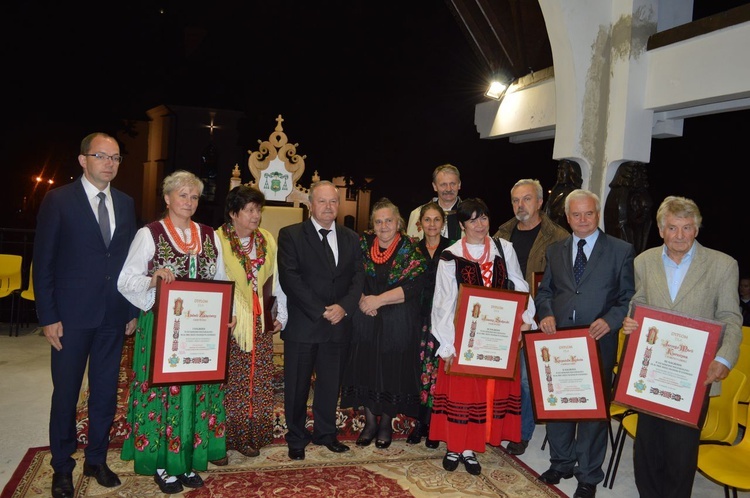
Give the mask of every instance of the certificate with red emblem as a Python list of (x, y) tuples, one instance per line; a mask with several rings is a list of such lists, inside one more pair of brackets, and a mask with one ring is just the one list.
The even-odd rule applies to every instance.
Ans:
[(159, 279), (157, 284), (152, 343), (151, 365), (149, 379), (152, 385), (188, 384), (226, 382), (229, 348), (229, 326), (233, 300), (234, 282), (210, 280), (178, 279), (168, 284)]
[(534, 414), (537, 421), (584, 420), (607, 420), (609, 416), (608, 399), (604, 392), (602, 372), (598, 342), (589, 335), (588, 327), (571, 329), (559, 329), (553, 334), (545, 334), (539, 331), (525, 332), (523, 338), (527, 356), (528, 376), (533, 403)]
[(520, 328), (522, 324), (522, 314), (526, 310), (529, 297), (528, 293), (488, 287), (461, 284), (459, 288), (457, 308), (455, 318), (455, 340), (456, 354), (450, 369), (450, 374), (457, 374), (496, 377), (501, 378), (512, 378), (517, 374), (516, 367), (520, 343)]
[(695, 317), (659, 308), (634, 304), (632, 316), (639, 324), (639, 328), (627, 337), (620, 364), (614, 395), (614, 401), (636, 410), (696, 428), (702, 427), (702, 406), (710, 386), (704, 385), (709, 364), (715, 357), (719, 340), (725, 328), (725, 323)]

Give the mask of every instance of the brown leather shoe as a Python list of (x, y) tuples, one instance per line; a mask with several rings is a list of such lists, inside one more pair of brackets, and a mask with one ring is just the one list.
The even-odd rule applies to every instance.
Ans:
[(260, 451), (252, 446), (248, 445), (246, 445), (237, 450), (243, 455), (247, 457), (252, 457), (250, 458), (256, 457), (260, 455)]
[(228, 456), (223, 457), (225, 458), (214, 460), (210, 460), (210, 464), (211, 463), (216, 466), (225, 466), (229, 464)]

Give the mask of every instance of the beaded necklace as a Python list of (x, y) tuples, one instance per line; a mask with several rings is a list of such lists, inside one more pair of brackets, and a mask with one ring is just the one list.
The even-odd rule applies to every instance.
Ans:
[[(252, 232), (247, 246), (241, 243), (234, 227), (231, 223), (225, 223), (221, 228), (224, 234), (228, 240), (233, 253), (238, 259), (245, 270), (248, 283), (254, 280), (254, 285), (258, 285), (254, 278), (254, 273), (258, 271), (265, 262), (267, 243), (261, 232), (257, 229)], [(256, 251), (256, 258), (251, 259), (250, 256), (254, 244)]]
[(373, 241), (370, 251), (370, 256), (374, 263), (378, 264), (382, 264), (389, 260), (396, 248), (401, 238), (400, 232), (399, 234), (398, 232), (389, 246), (384, 252), (380, 252), (377, 236)]
[(492, 287), (492, 272), (493, 262), (489, 260), (490, 238), (485, 236), (483, 253), (479, 258), (475, 259), (471, 254), (467, 246), (465, 236), (462, 240), (462, 246), (464, 255), (468, 260), (479, 263), (480, 267), (483, 284), (486, 287)]
[(439, 246), (441, 238), (439, 237), (438, 236), (437, 241), (434, 245), (430, 245), (425, 238), (425, 248), (432, 252), (434, 250)]
[(190, 229), (191, 239), (189, 243), (183, 241), (182, 235), (178, 233), (170, 217), (166, 216), (163, 220), (168, 232), (173, 240), (178, 249), (179, 249), (186, 254), (194, 254), (200, 251), (199, 247), (200, 241), (197, 225), (191, 221), (189, 221), (190, 225)]
[(462, 245), (464, 256), (469, 260), (474, 262), (483, 263), (488, 260), (490, 246), (489, 242), (490, 240), (488, 236), (485, 236), (484, 245), (484, 250), (481, 256), (477, 259), (473, 258), (467, 246), (465, 236), (462, 240)]

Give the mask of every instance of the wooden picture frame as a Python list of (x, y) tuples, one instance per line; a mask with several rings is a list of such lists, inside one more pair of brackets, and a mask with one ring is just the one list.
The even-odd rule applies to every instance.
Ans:
[(628, 336), (625, 343), (614, 393), (614, 400), (618, 403), (636, 410), (699, 429), (703, 424), (703, 405), (710, 386), (704, 385), (708, 367), (715, 357), (720, 339), (726, 326), (723, 322), (709, 320), (646, 305), (634, 305), (631, 317), (639, 323), (639, 328)]
[(149, 375), (149, 382), (153, 385), (169, 385), (226, 382), (230, 339), (228, 325), (231, 321), (234, 286), (233, 281), (178, 279), (168, 284), (158, 279), (154, 309), (154, 326), (152, 336), (152, 351)]
[(543, 271), (539, 272), (532, 272), (532, 287), (530, 290), (531, 298), (535, 298), (540, 285), (544, 275)]
[(528, 331), (522, 335), (526, 352), (529, 384), (533, 402), (534, 415), (537, 422), (554, 421), (576, 421), (609, 420), (609, 396), (604, 392), (603, 375), (598, 342), (590, 336), (588, 327), (582, 328), (559, 329), (553, 334), (545, 334), (540, 331)]
[(456, 353), (449, 373), (504, 378), (513, 378), (516, 374), (516, 368), (520, 342), (520, 328), (523, 322), (522, 315), (528, 306), (529, 293), (472, 285), (460, 284), (455, 319), (455, 339)]

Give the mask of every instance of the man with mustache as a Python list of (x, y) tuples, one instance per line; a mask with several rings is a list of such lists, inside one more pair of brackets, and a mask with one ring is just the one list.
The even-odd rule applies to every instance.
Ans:
[[(546, 248), (553, 242), (567, 238), (569, 234), (565, 229), (553, 221), (542, 211), (543, 197), (543, 187), (537, 179), (521, 179), (511, 188), (511, 201), (515, 216), (499, 227), (493, 238), (502, 238), (511, 242), (518, 257), (520, 268), (531, 289), (534, 285), (534, 273), (544, 272), (546, 264)], [(522, 348), (520, 355), (521, 395), (521, 442), (508, 442), (506, 449), (510, 454), (517, 455), (523, 454), (535, 431), (535, 422), (525, 361), (525, 352)]]
[[(459, 240), (462, 235), (462, 230), (458, 222), (456, 215), (456, 210), (460, 204), (461, 200), (458, 194), (461, 187), (460, 172), (456, 167), (450, 164), (444, 164), (435, 168), (432, 175), (432, 186), (437, 195), (431, 200), (438, 203), (442, 207), (446, 214), (446, 222), (443, 228), (442, 235), (453, 241)], [(420, 205), (411, 212), (407, 226), (407, 234), (412, 237), (416, 237), (422, 239), (424, 235), (419, 222), (420, 210), (422, 206)]]

